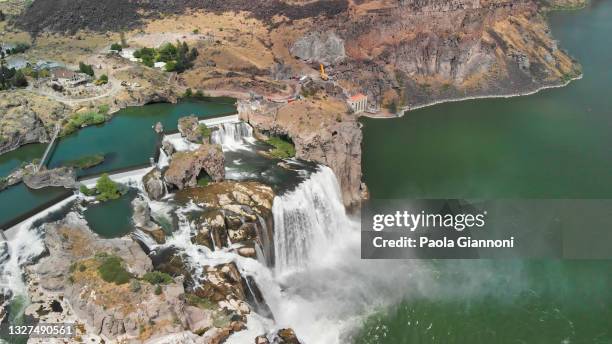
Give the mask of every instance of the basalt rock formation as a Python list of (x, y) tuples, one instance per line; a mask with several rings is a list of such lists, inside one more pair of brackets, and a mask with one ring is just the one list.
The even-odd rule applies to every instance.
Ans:
[(225, 175), (224, 160), (224, 156), (220, 146), (204, 143), (197, 150), (188, 152), (178, 152), (172, 155), (170, 165), (163, 177), (167, 183), (174, 186), (179, 189), (196, 186), (198, 177), (204, 172), (215, 181), (220, 181), (224, 179)]
[[(580, 74), (580, 68), (575, 61), (559, 48), (551, 36), (545, 20), (539, 13), (538, 3), (530, 0), (513, 1), (505, 0), (478, 1), (474, 0), (433, 0), (427, 1), (404, 0), (400, 1), (360, 1), (351, 7), (349, 15), (342, 17), (341, 21), (318, 22), (317, 30), (334, 31), (344, 42), (347, 57), (335, 65), (332, 73), (341, 83), (354, 92), (365, 92), (372, 102), (388, 107), (417, 106), (445, 99), (475, 96), (516, 94), (536, 90), (542, 87), (560, 84)], [(296, 47), (305, 38), (296, 41)]]
[[(75, 213), (69, 213), (63, 220), (43, 225), (46, 235), (44, 241), (48, 254), (33, 265), (27, 268), (28, 273), (35, 283), (29, 287), (34, 295), (33, 302), (41, 301), (46, 294), (69, 304), (79, 322), (84, 323), (85, 329), (78, 331), (101, 336), (103, 340), (140, 343), (162, 341), (167, 335), (175, 342), (181, 342), (180, 337), (195, 343), (222, 343), (232, 332), (244, 329), (245, 315), (250, 312), (240, 274), (233, 264), (206, 267), (203, 277), (207, 281), (199, 297), (186, 291), (183, 276), (177, 276), (171, 281), (152, 284), (145, 274), (153, 269), (151, 260), (137, 243), (129, 239), (101, 239), (92, 233), (84, 220)], [(105, 280), (102, 276), (101, 266), (110, 259), (120, 264), (122, 268), (114, 267), (114, 271), (125, 269), (130, 282)], [(59, 310), (66, 317), (70, 317), (72, 311)]]
[(41, 189), (47, 187), (57, 187), (72, 188), (76, 187), (76, 172), (74, 169), (67, 167), (60, 167), (52, 170), (42, 169), (34, 173), (26, 174), (23, 177), (23, 181), (30, 189)]
[(361, 154), (362, 132), (355, 116), (348, 114), (348, 110), (344, 104), (340, 102), (327, 101), (323, 103), (316, 100), (305, 100), (291, 103), (273, 112), (244, 112), (240, 114), (242, 119), (248, 122), (260, 133), (290, 137), (296, 148), (296, 157), (326, 165), (332, 169), (338, 178), (342, 191), (344, 203), (349, 208), (358, 205), (362, 198), (364, 187), (361, 181)]
[(29, 143), (48, 142), (54, 123), (64, 118), (67, 114), (67, 108), (61, 104), (44, 98), (39, 96), (28, 95), (20, 91), (4, 91), (0, 93), (0, 128), (0, 154), (7, 152)]
[(164, 182), (162, 178), (162, 173), (159, 168), (155, 168), (152, 170), (143, 177), (143, 185), (144, 189), (147, 194), (147, 196), (153, 200), (160, 200), (165, 194), (165, 186)]
[(204, 136), (200, 129), (200, 125), (198, 119), (194, 114), (189, 116), (180, 118), (178, 122), (178, 129), (182, 137), (191, 142), (196, 143), (202, 143)]
[(237, 246), (236, 250), (241, 256), (257, 258), (257, 250), (265, 257), (258, 257), (265, 260), (267, 265), (273, 265), (273, 223), (272, 208), (274, 193), (270, 187), (256, 182), (234, 182), (226, 181), (224, 182), (211, 184), (205, 187), (187, 189), (180, 191), (176, 194), (176, 200), (180, 203), (185, 204), (191, 201), (204, 209), (199, 218), (194, 221), (197, 227), (197, 234), (191, 239), (196, 243), (207, 247), (212, 250), (227, 248), (230, 243)]

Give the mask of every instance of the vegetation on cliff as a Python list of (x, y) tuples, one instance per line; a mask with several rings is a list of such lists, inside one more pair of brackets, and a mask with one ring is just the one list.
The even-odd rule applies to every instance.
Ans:
[(269, 151), (269, 155), (275, 158), (279, 159), (283, 159), (295, 157), (296, 152), (295, 147), (291, 142), (280, 137), (274, 136), (269, 138), (266, 142), (274, 147), (274, 148)]

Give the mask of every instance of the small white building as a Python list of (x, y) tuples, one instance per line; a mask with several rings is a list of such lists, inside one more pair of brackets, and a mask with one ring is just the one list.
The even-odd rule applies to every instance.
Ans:
[(367, 107), (367, 96), (363, 94), (360, 93), (353, 96), (348, 99), (348, 104), (355, 114), (361, 113), (366, 111)]

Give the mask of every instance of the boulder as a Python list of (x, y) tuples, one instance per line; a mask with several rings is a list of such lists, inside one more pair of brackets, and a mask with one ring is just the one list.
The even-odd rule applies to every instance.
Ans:
[(161, 122), (157, 122), (154, 127), (154, 131), (158, 134), (159, 134), (163, 133), (164, 129), (164, 128)]
[(225, 176), (224, 156), (222, 151), (221, 146), (204, 143), (197, 150), (188, 152), (179, 152), (174, 154), (169, 167), (164, 176), (165, 181), (170, 184), (181, 190), (190, 187), (195, 187), (197, 184), (197, 179), (203, 171), (216, 182), (222, 181)]
[(132, 202), (133, 212), (133, 216), (132, 218), (134, 225), (152, 238), (159, 244), (163, 244), (165, 241), (165, 233), (160, 226), (153, 222), (151, 216), (151, 212), (150, 208), (148, 204), (143, 198), (137, 197)]
[(75, 188), (77, 184), (76, 181), (76, 172), (74, 169), (66, 167), (60, 167), (62, 168), (50, 169), (52, 170), (43, 169), (35, 173), (23, 175), (23, 181), (30, 189), (39, 189), (47, 187), (54, 187)]
[(178, 129), (182, 137), (189, 141), (198, 144), (203, 142), (204, 136), (200, 129), (199, 119), (194, 115), (189, 116), (180, 118), (178, 122)]
[(162, 173), (159, 168), (155, 168), (143, 177), (143, 183), (144, 189), (150, 199), (155, 200), (160, 200), (165, 194), (165, 184), (162, 178)]
[(286, 329), (280, 329), (277, 333), (277, 341), (274, 342), (277, 344), (300, 344), (300, 342), (297, 337), (293, 329), (289, 328), (284, 328)]

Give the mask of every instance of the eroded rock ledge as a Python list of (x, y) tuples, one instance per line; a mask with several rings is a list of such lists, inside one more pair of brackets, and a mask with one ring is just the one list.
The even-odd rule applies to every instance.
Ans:
[(249, 123), (262, 135), (279, 135), (289, 137), (295, 145), (297, 158), (316, 162), (329, 166), (337, 176), (342, 190), (344, 204), (349, 208), (356, 206), (360, 203), (365, 187), (362, 183), (361, 160), (361, 153), (362, 133), (356, 116), (350, 114), (344, 102), (332, 99), (321, 99), (311, 98), (290, 103), (277, 109), (257, 111), (240, 111), (241, 118)]

